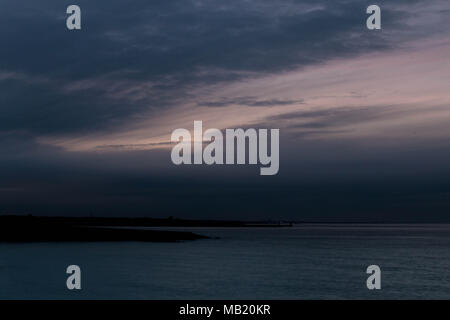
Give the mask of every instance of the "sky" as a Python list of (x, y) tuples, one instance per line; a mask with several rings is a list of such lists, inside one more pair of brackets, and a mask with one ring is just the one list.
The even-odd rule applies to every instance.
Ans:
[[(55, 1), (0, 0), (2, 15), (0, 28), (0, 214), (145, 216), (202, 219), (409, 222), (450, 222), (450, 2), (446, 0), (383, 1), (341, 0), (269, 0), (168, 0), (97, 0)], [(193, 130), (193, 120), (202, 120), (204, 128), (280, 128), (280, 170), (276, 176), (259, 176), (259, 165), (233, 166), (175, 166), (170, 159), (172, 131), (178, 128)], [(70, 31), (66, 28), (66, 7), (77, 4), (82, 12), (82, 30)], [(381, 7), (381, 30), (368, 30), (366, 8), (373, 3)]]

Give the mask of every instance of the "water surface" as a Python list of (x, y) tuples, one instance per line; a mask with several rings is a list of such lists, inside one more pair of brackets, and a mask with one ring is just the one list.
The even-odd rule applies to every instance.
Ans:
[[(290, 228), (179, 228), (220, 239), (201, 240), (176, 243), (148, 243), (132, 242), (0, 244), (0, 299), (232, 299), (358, 299), (362, 298), (379, 299), (450, 299), (450, 225), (322, 225), (303, 225)], [(382, 291), (369, 291), (366, 287), (366, 267), (374, 263), (382, 268)], [(69, 291), (66, 287), (66, 267), (72, 264), (78, 264), (82, 270), (82, 291)]]

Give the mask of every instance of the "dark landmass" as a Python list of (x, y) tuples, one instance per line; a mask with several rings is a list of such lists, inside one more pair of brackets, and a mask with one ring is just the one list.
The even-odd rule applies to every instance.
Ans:
[(268, 221), (233, 221), (211, 220), (191, 220), (179, 219), (171, 217), (165, 219), (147, 218), (108, 217), (57, 217), (35, 216), (5, 215), (0, 217), (0, 222), (5, 221), (9, 222), (28, 223), (39, 223), (65, 225), (88, 226), (97, 226), (134, 227), (289, 227), (293, 225), (290, 222)]
[(209, 238), (192, 232), (149, 230), (137, 229), (132, 227), (290, 227), (292, 223), (272, 222), (251, 222), (229, 221), (199, 220), (188, 220), (176, 219), (171, 217), (166, 219), (142, 218), (89, 217), (53, 217), (4, 215), (0, 217), (0, 242), (46, 242), (83, 241), (87, 242), (98, 241), (133, 241), (166, 242), (182, 241)]
[[(89, 242), (131, 241), (154, 242), (172, 242), (201, 239), (206, 239), (207, 237), (190, 232), (148, 230), (113, 227), (118, 225), (110, 224), (105, 221), (102, 224), (100, 219), (95, 219), (95, 223), (90, 223), (92, 218), (80, 218), (82, 219), (23, 216), (2, 216), (0, 219), (0, 242)], [(125, 226), (141, 226), (130, 223)]]

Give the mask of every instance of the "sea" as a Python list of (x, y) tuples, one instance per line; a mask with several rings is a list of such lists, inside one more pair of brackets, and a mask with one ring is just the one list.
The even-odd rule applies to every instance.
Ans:
[[(0, 299), (223, 299), (386, 299), (450, 299), (450, 224), (302, 224), (291, 227), (271, 228), (267, 227), (249, 228), (148, 228), (155, 229), (191, 231), (212, 238), (199, 240), (171, 243), (122, 242), (65, 243), (0, 243)], [(69, 265), (78, 265), (81, 270), (81, 290), (68, 290), (66, 284), (67, 277), (66, 270)], [(376, 264), (381, 270), (381, 290), (371, 290), (367, 289), (367, 267)]]

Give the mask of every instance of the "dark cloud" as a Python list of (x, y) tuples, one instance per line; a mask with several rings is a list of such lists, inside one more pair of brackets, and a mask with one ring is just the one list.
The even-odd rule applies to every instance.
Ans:
[(96, 146), (97, 151), (98, 150), (123, 150), (142, 149), (154, 147), (162, 147), (172, 145), (175, 143), (169, 141), (167, 142), (150, 143), (140, 144), (124, 144), (106, 145), (102, 145)]
[(267, 117), (264, 122), (258, 124), (257, 127), (271, 127), (275, 126), (284, 128), (287, 131), (293, 132), (297, 135), (326, 134), (343, 133), (353, 131), (350, 126), (355, 126), (360, 124), (374, 122), (382, 122), (397, 119), (403, 119), (413, 114), (416, 116), (422, 114), (430, 114), (434, 112), (438, 113), (448, 107), (444, 106), (438, 106), (430, 107), (426, 109), (422, 108), (418, 109), (408, 105), (398, 105), (394, 106), (374, 105), (375, 106), (357, 107), (340, 107), (320, 109), (295, 111)]
[[(341, 221), (448, 221), (450, 186), (449, 182), (450, 171), (442, 166), (450, 160), (450, 152), (430, 148), (425, 153), (400, 147), (395, 150), (371, 150), (360, 144), (349, 145), (338, 142), (307, 144), (301, 142), (293, 145), (290, 141), (282, 140), (280, 174), (272, 177), (259, 177), (257, 166), (173, 166), (168, 159), (168, 152), (163, 150), (117, 152), (111, 153), (68, 154), (57, 148), (40, 146), (24, 138), (10, 138), (3, 146), (7, 154), (0, 159), (0, 213), (40, 214), (55, 215), (68, 214), (72, 215), (167, 216), (214, 219), (279, 219)], [(155, 171), (154, 164), (159, 163), (161, 167)], [(439, 158), (429, 156), (433, 154), (440, 154)]]
[(234, 98), (223, 98), (219, 100), (215, 101), (210, 101), (198, 103), (198, 106), (207, 107), (225, 107), (234, 105), (250, 107), (264, 107), (285, 106), (303, 104), (303, 100), (297, 100), (275, 99), (270, 99), (262, 100), (255, 97), (238, 97)]
[[(0, 21), (0, 41), (9, 44), (0, 50), (1, 72), (10, 74), (9, 78), (0, 75), (0, 100), (4, 109), (0, 119), (0, 125), (3, 130), (18, 129), (38, 133), (62, 134), (83, 131), (93, 131), (123, 123), (144, 112), (151, 114), (165, 108), (176, 107), (178, 102), (190, 96), (190, 89), (196, 86), (257, 76), (323, 62), (337, 57), (350, 56), (386, 49), (400, 44), (404, 36), (395, 37), (378, 33), (368, 33), (364, 25), (367, 1), (298, 1), (288, 0), (276, 3), (272, 1), (197, 1), (191, 0), (157, 1), (135, 0), (124, 10), (122, 1), (77, 1), (82, 10), (82, 30), (71, 32), (65, 28), (66, 8), (70, 3), (46, 0), (33, 3), (21, 1), (6, 1), (1, 10), (7, 18)], [(405, 30), (401, 23), (408, 13), (387, 6), (383, 13), (383, 24), (392, 29)], [(266, 106), (284, 101), (241, 101), (243, 105)], [(227, 101), (213, 101), (205, 105), (221, 105)]]

